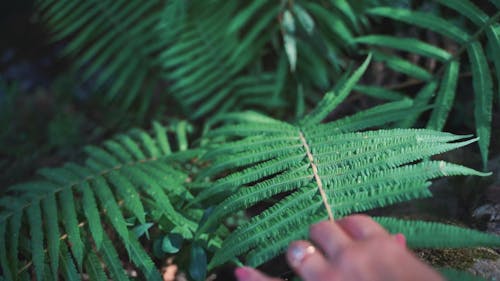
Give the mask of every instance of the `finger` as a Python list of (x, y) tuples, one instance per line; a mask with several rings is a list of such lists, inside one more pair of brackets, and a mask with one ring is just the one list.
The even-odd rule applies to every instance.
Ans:
[(287, 252), (287, 257), (290, 267), (305, 281), (312, 281), (327, 280), (327, 278), (331, 277), (331, 266), (320, 252), (310, 243), (306, 241), (294, 241), (290, 246)]
[(347, 246), (352, 240), (339, 225), (330, 221), (322, 221), (311, 226), (310, 231), (310, 239), (321, 249), (328, 259), (333, 260), (341, 250)]
[(255, 269), (248, 267), (240, 267), (236, 269), (234, 273), (238, 281), (282, 281), (281, 279), (273, 278), (269, 277), (261, 272)]
[(403, 233), (398, 233), (392, 236), (394, 237), (394, 238), (398, 244), (404, 248), (406, 248), (406, 238)]
[(383, 228), (376, 222), (368, 216), (364, 215), (353, 215), (346, 217), (339, 220), (337, 222), (342, 229), (354, 240), (365, 240), (376, 236), (380, 236), (389, 235), (387, 231)]

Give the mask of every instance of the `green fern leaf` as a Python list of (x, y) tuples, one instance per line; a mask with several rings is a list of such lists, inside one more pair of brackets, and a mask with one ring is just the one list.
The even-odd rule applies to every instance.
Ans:
[(407, 239), (409, 247), (424, 248), (452, 248), (475, 247), (485, 246), (494, 247), (500, 246), (500, 237), (496, 235), (483, 233), (476, 230), (435, 222), (414, 221), (380, 217), (374, 219), (392, 233), (403, 233)]
[[(437, 84), (434, 80), (422, 88), (416, 95), (414, 101), (415, 107), (425, 107), (434, 94), (437, 87)], [(419, 111), (414, 113), (410, 113), (405, 118), (401, 117), (401, 121), (395, 126), (397, 127), (404, 128), (408, 128), (413, 126), (416, 122), (418, 118), (422, 111)], [(427, 127), (430, 128), (432, 127)]]
[(363, 93), (365, 95), (369, 96), (383, 100), (392, 101), (397, 101), (402, 100), (407, 98), (402, 93), (395, 91), (388, 90), (381, 87), (374, 86), (356, 85), (353, 90)]
[[(145, 252), (138, 249), (130, 249), (131, 243), (138, 243), (136, 236), (130, 236), (125, 215), (130, 216), (140, 224), (147, 222), (147, 216), (152, 216), (160, 220), (157, 225), (169, 231), (175, 227), (182, 229), (184, 238), (191, 239), (202, 213), (197, 207), (186, 211), (180, 207), (194, 196), (184, 186), (187, 175), (176, 166), (173, 161), (183, 162), (191, 159), (200, 153), (196, 149), (174, 154), (170, 151), (166, 128), (156, 123), (155, 134), (165, 133), (163, 137), (156, 139), (144, 132), (135, 131), (127, 135), (121, 135), (105, 143), (104, 148), (95, 147), (88, 149), (89, 156), (85, 166), (69, 163), (60, 168), (42, 169), (38, 173), (44, 180), (12, 186), (6, 190), (13, 195), (0, 198), (0, 225), (8, 234), (4, 239), (6, 263), (0, 258), (0, 265), (16, 277), (19, 260), (24, 264), (33, 264), (34, 269), (28, 270), (27, 275), (35, 275), (28, 278), (51, 278), (58, 275), (70, 280), (79, 279), (79, 274), (91, 266), (88, 256), (95, 255), (104, 262), (104, 267), (110, 267), (108, 262), (112, 261), (122, 270), (120, 262), (116, 262), (117, 256), (112, 244), (105, 245), (106, 229), (119, 239), (120, 246), (128, 250), (129, 258), (133, 254), (137, 263), (146, 271), (146, 275), (156, 280), (159, 275), (153, 272), (151, 265), (144, 256)], [(181, 127), (172, 133), (185, 149), (187, 145), (187, 124), (181, 123)], [(22, 214), (27, 214), (27, 225), (21, 225)], [(96, 246), (86, 249), (83, 245), (84, 240)], [(124, 278), (116, 271), (110, 275), (115, 279)], [(69, 253), (66, 247), (66, 243), (71, 245)], [(94, 268), (95, 274), (99, 275), (98, 270)]]
[(323, 99), (317, 107), (302, 119), (302, 125), (306, 126), (319, 123), (339, 104), (344, 100), (367, 69), (371, 59), (371, 55), (369, 55), (362, 64), (355, 72), (351, 74), (349, 79), (345, 80), (345, 82), (340, 84), (332, 91), (327, 93)]
[(397, 121), (404, 120), (410, 115), (417, 115), (429, 108), (423, 104), (418, 105), (408, 99), (399, 101), (383, 104), (357, 113), (351, 116), (348, 116), (331, 122), (323, 126), (324, 128), (333, 132), (352, 132), (366, 129), (372, 127), (388, 125)]
[(117, 138), (118, 140), (124, 147), (127, 150), (132, 154), (135, 159), (133, 160), (139, 161), (145, 159), (146, 159), (146, 157), (140, 148), (129, 136), (125, 135), (122, 135)]
[(81, 276), (79, 275), (74, 262), (70, 253), (65, 244), (61, 244), (61, 250), (60, 254), (61, 268), (63, 269), (63, 273), (65, 277), (65, 280), (74, 281), (79, 281), (81, 280)]
[(81, 239), (78, 223), (77, 215), (75, 211), (75, 207), (74, 197), (70, 189), (66, 189), (61, 191), (59, 199), (61, 203), (62, 219), (64, 225), (67, 233), (69, 242), (71, 243), (71, 250), (74, 256), (78, 266), (80, 268), (82, 267), (84, 252), (84, 248), (83, 243)]
[(123, 281), (127, 281), (131, 280), (125, 275), (125, 272), (121, 265), (121, 262), (115, 249), (113, 245), (108, 236), (104, 234), (102, 246), (99, 251), (101, 254), (103, 259), (107, 265), (107, 269), (109, 273), (112, 280)]
[(434, 31), (462, 43), (466, 43), (469, 39), (469, 35), (463, 30), (446, 20), (434, 15), (428, 13), (412, 11), (404, 9), (400, 9), (388, 7), (379, 7), (368, 10), (368, 13), (372, 15), (380, 16), (400, 21)]
[(108, 184), (104, 180), (100, 178), (96, 178), (92, 183), (98, 199), (103, 210), (105, 210), (110, 223), (111, 223), (118, 234), (125, 244), (126, 246), (129, 242), (129, 238), (127, 226), (126, 222), (114, 196), (111, 191)]
[[(458, 23), (433, 14), (388, 7), (376, 7), (367, 12), (372, 15), (392, 19), (435, 32), (457, 42), (458, 50), (453, 54), (426, 43), (430, 47), (425, 49), (436, 49), (441, 51), (426, 52), (417, 44), (418, 39), (408, 39), (415, 42), (414, 47), (404, 42), (406, 39), (402, 39), (391, 36), (368, 35), (355, 39), (356, 42), (364, 43), (369, 45), (402, 50), (440, 60), (444, 63), (433, 77), (434, 82), (440, 81), (441, 86), (437, 97), (434, 103), (435, 107), (428, 123), (428, 128), (442, 129), (445, 123), (453, 102), (459, 75), (458, 65), (460, 56), (466, 51), (469, 59), (469, 64), (472, 71), (472, 77), (474, 92), (475, 107), (474, 111), (476, 132), (480, 140), (478, 142), (484, 167), (486, 168), (491, 132), (491, 122), (493, 94), (493, 82), (488, 64), (488, 60), (483, 51), (483, 45), (495, 51), (500, 45), (500, 37), (497, 28), (500, 12), (497, 12), (490, 16), (471, 1), (465, 0), (455, 0), (451, 1), (438, 1), (439, 4), (456, 11), (465, 19), (471, 20), (475, 33), (469, 33), (468, 28), (462, 26)], [(498, 52), (492, 51), (491, 59), (496, 69), (500, 69), (500, 56)], [(398, 72), (405, 73), (411, 77), (415, 77), (403, 69), (399, 69)], [(486, 35), (486, 40), (482, 40), (482, 35)], [(444, 73), (442, 80), (440, 75)]]
[[(159, 281), (163, 280), (158, 271), (155, 264), (149, 257), (137, 240), (131, 240), (129, 247), (130, 256), (133, 263), (139, 267), (144, 274), (146, 278), (146, 280)], [(134, 235), (132, 232), (130, 235)]]
[[(397, 56), (384, 54), (379, 51), (374, 51), (374, 61), (384, 62), (387, 67), (394, 70), (399, 73), (405, 74), (411, 77), (415, 77), (415, 78), (420, 80), (427, 81), (432, 80), (433, 75), (423, 68), (415, 64), (408, 61)], [(364, 39), (362, 37), (357, 39)]]
[(437, 130), (442, 130), (446, 121), (454, 99), (458, 80), (459, 68), (459, 64), (457, 61), (453, 61), (446, 67), (444, 76), (441, 83), (441, 86), (437, 95), (437, 98), (435, 102), (435, 108), (432, 113), (427, 125), (427, 128)]
[(141, 130), (132, 130), (133, 135), (135, 135), (137, 139), (139, 139), (144, 149), (146, 150), (147, 154), (147, 158), (155, 158), (159, 156), (159, 151), (155, 144), (154, 143), (153, 139), (148, 134)]
[(30, 230), (32, 253), (33, 262), (35, 269), (35, 273), (37, 280), (43, 280), (43, 273), (45, 256), (43, 246), (44, 244), (43, 239), (44, 233), (42, 229), (42, 217), (39, 202), (34, 202), (27, 208), (27, 213), (30, 226)]
[[(161, 180), (155, 181), (151, 179), (152, 177), (147, 173), (150, 172), (151, 174), (151, 169), (145, 170), (143, 171), (135, 169), (125, 169), (134, 179), (138, 184), (143, 185), (146, 193), (154, 200), (156, 204), (157, 210), (161, 211), (174, 225), (186, 227), (192, 231), (196, 228), (196, 223), (189, 219), (184, 216), (174, 209), (170, 199), (164, 193), (159, 185), (159, 181), (165, 183), (165, 181)], [(179, 183), (171, 183), (169, 190), (177, 190), (173, 187)], [(190, 234), (185, 234), (188, 236)], [(181, 195), (180, 193), (177, 194)]]
[(107, 176), (107, 178), (112, 185), (114, 185), (114, 188), (123, 200), (125, 206), (128, 210), (134, 214), (134, 215), (139, 221), (142, 224), (146, 223), (145, 214), (144, 208), (141, 202), (139, 194), (132, 183), (123, 175), (118, 172), (114, 171)]
[[(90, 159), (105, 166), (112, 167), (118, 166), (120, 162), (120, 161), (111, 154), (100, 148), (91, 146), (87, 146), (84, 150), (88, 154)], [(95, 170), (99, 170), (98, 166)]]
[(103, 239), (103, 235), (104, 231), (102, 227), (102, 224), (98, 210), (97, 204), (95, 199), (94, 194), (91, 188), (87, 182), (83, 182), (81, 186), (82, 196), (83, 194), (82, 202), (83, 210), (86, 218), (89, 225), (90, 232), (92, 236), (97, 248), (100, 249)]
[[(486, 175), (464, 167), (435, 161), (410, 165), (406, 164), (433, 155), (469, 144), (477, 139), (461, 141), (465, 137), (425, 130), (385, 130), (357, 133), (331, 134), (331, 124), (310, 126), (306, 128), (289, 126), (288, 131), (270, 132), (263, 127), (263, 133), (219, 145), (222, 153), (216, 149), (206, 155), (213, 159), (214, 166), (219, 168), (209, 168), (204, 177), (216, 177), (223, 170), (235, 171), (212, 183), (211, 188), (201, 191), (196, 199), (200, 201), (214, 201), (235, 192), (216, 207), (211, 215), (198, 231), (202, 233), (211, 229), (224, 218), (238, 210), (245, 209), (272, 196), (283, 193), (293, 193), (239, 228), (227, 238), (210, 263), (210, 268), (232, 259), (241, 254), (247, 253), (247, 263), (256, 266), (281, 252), (287, 243), (307, 232), (306, 225), (325, 218), (326, 213), (317, 190), (322, 187), (332, 206), (331, 210), (336, 216), (340, 216), (411, 199), (430, 196), (427, 180), (442, 176), (469, 174), (474, 175)], [(226, 125), (227, 139), (231, 139), (240, 132), (229, 129), (238, 125)], [(238, 161), (224, 155), (229, 151)]]
[(487, 61), (481, 46), (478, 42), (476, 42), (469, 45), (468, 51), (470, 59), (473, 76), (473, 85), (475, 93), (475, 99), (474, 112), (476, 127), (476, 131), (479, 138), (479, 146), (483, 162), (483, 167), (486, 169), (488, 157), (488, 150), (490, 141), (492, 113), (493, 91), (492, 79), (489, 70)]
[(86, 258), (85, 262), (85, 266), (86, 272), (89, 276), (90, 280), (103, 281), (109, 280), (108, 279), (101, 265), (101, 263), (98, 258), (93, 252), (89, 252), (89, 253)]
[[(94, 78), (96, 90), (106, 89), (106, 98), (109, 102), (118, 98), (122, 108), (130, 108), (133, 102), (140, 103), (142, 108), (147, 108), (150, 102), (152, 90), (149, 86), (156, 83), (160, 80), (159, 75), (151, 76), (150, 69), (160, 66), (156, 59), (159, 50), (165, 47), (171, 37), (159, 35), (169, 33), (169, 31), (161, 28), (163, 10), (159, 2), (153, 1), (146, 3), (133, 2), (127, 3), (114, 3), (100, 2), (96, 5), (91, 3), (67, 3), (63, 4), (48, 0), (36, 1), (36, 6), (40, 19), (51, 28), (53, 41), (59, 41), (71, 36), (72, 38), (63, 50), (63, 55), (75, 57), (75, 67), (83, 72), (82, 76), (82, 83)], [(140, 94), (143, 90), (150, 88), (139, 100)], [(125, 90), (125, 85), (127, 85), (126, 95), (117, 95)], [(154, 44), (149, 44), (153, 38), (157, 39)], [(173, 5), (165, 5), (165, 8)], [(111, 79), (113, 83), (109, 83)]]
[[(202, 157), (211, 164), (201, 173), (197, 183), (203, 188), (205, 182), (211, 180), (209, 186), (198, 194), (192, 204), (201, 203), (218, 205), (197, 231), (197, 235), (207, 232), (216, 234), (216, 226), (225, 218), (239, 210), (243, 210), (276, 195), (282, 195), (268, 209), (239, 227), (226, 238), (209, 263), (209, 269), (244, 255), (249, 266), (257, 266), (282, 252), (290, 241), (303, 237), (307, 232), (307, 225), (329, 217), (341, 217), (353, 213), (417, 198), (430, 197), (429, 180), (439, 177), (457, 175), (489, 175), (465, 167), (440, 161), (419, 161), (434, 155), (473, 143), (476, 139), (428, 130), (399, 129), (358, 132), (353, 131), (397, 120), (394, 115), (401, 116), (404, 108), (412, 105), (412, 101), (404, 100), (380, 106), (344, 119), (324, 124), (318, 124), (351, 90), (367, 66), (368, 60), (351, 77), (342, 79), (336, 89), (342, 89), (340, 95), (327, 94), (317, 107), (295, 125), (261, 119), (254, 120), (242, 118), (207, 133), (209, 151)], [(426, 106), (423, 101), (436, 89), (434, 81), (419, 98), (421, 112)], [(449, 76), (452, 81), (458, 71), (458, 64), (452, 63)], [(391, 116), (383, 115), (391, 112), (396, 113)], [(379, 118), (367, 118), (381, 114)], [(493, 243), (489, 239), (486, 244)]]
[(423, 56), (434, 58), (441, 61), (446, 61), (451, 58), (450, 54), (442, 49), (416, 39), (408, 38), (399, 38), (391, 36), (375, 35), (367, 35), (355, 39), (355, 42), (374, 45), (387, 47), (419, 54)]
[(167, 134), (166, 129), (157, 122), (153, 122), (153, 127), (155, 131), (155, 137), (162, 154), (165, 155), (171, 154), (171, 149), (167, 139)]
[(259, 0), (255, 1), (248, 7), (237, 14), (231, 24), (228, 28), (228, 32), (235, 32), (240, 29), (249, 22), (249, 20), (256, 12), (257, 11), (262, 8), (267, 1), (263, 0)]
[(56, 199), (54, 194), (49, 194), (42, 202), (42, 208), (44, 212), (45, 222), (46, 222), (47, 236), (48, 253), (50, 258), (51, 269), (54, 274), (58, 273), (59, 261), (59, 256), (60, 236), (58, 226), (58, 217), (57, 204)]

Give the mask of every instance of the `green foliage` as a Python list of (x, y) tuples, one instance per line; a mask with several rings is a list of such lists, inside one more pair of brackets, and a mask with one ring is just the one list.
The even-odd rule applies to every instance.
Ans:
[(121, 107), (128, 108), (136, 101), (140, 112), (144, 113), (152, 99), (154, 87), (158, 80), (159, 68), (159, 63), (154, 56), (170, 42), (162, 34), (165, 30), (162, 24), (162, 20), (166, 15), (164, 6), (170, 6), (157, 1), (149, 1), (145, 3), (139, 1), (118, 3), (113, 1), (66, 2), (52, 1), (36, 1), (38, 15), (45, 24), (50, 27), (53, 42), (59, 41), (72, 36), (72, 40), (64, 48), (63, 55), (76, 58), (75, 67), (82, 70), (81, 75), (82, 82), (90, 82), (96, 89), (106, 93), (106, 100), (111, 101), (116, 100)]
[[(355, 35), (362, 31), (366, 22), (360, 12), (368, 7), (364, 0), (353, 6), (346, 1), (333, 1), (323, 4), (312, 1), (243, 1), (148, 1), (147, 5), (139, 1), (119, 3), (112, 2), (62, 3), (50, 0), (38, 0), (37, 4), (38, 16), (50, 29), (54, 43), (71, 37), (71, 42), (64, 47), (63, 55), (74, 59), (76, 68), (81, 70), (81, 82), (94, 84), (94, 88), (105, 95), (105, 101), (119, 104), (123, 109), (136, 108), (142, 116), (151, 105), (155, 90), (160, 93), (162, 102), (166, 96), (173, 97), (182, 108), (186, 118), (196, 118), (248, 107), (270, 110), (289, 107), (285, 98), (296, 100), (298, 104), (304, 104), (306, 98), (301, 94), (304, 90), (316, 94), (316, 99), (320, 99), (320, 94), (331, 86), (345, 64), (339, 56)], [(267, 57), (278, 56), (277, 62), (270, 62)], [(161, 82), (167, 82), (167, 86), (159, 86)]]
[[(224, 240), (221, 248), (216, 251), (209, 265), (212, 268), (243, 255), (250, 266), (257, 266), (282, 252), (291, 241), (306, 237), (309, 225), (327, 217), (327, 207), (337, 217), (431, 195), (428, 189), (430, 179), (454, 175), (487, 175), (465, 167), (440, 161), (421, 161), (433, 155), (464, 146), (477, 140), (466, 140), (470, 136), (460, 136), (428, 130), (402, 129), (354, 132), (348, 126), (342, 127), (343, 120), (320, 124), (327, 114), (345, 98), (365, 70), (368, 61), (336, 87), (337, 91), (326, 94), (320, 105), (294, 125), (263, 117), (258, 120), (245, 120), (221, 126), (208, 133), (208, 151), (203, 158), (212, 164), (199, 174), (200, 186), (208, 178), (214, 181), (196, 197), (195, 201), (207, 204), (217, 202), (217, 206), (198, 232), (209, 231), (219, 224), (223, 219), (240, 210), (248, 208), (258, 203), (274, 198), (272, 206), (239, 227)], [(427, 244), (415, 243), (419, 246), (465, 246), (498, 245), (499, 241), (497, 237), (450, 226), (430, 226), (417, 222), (405, 224), (405, 231), (428, 234), (419, 239)], [(393, 108), (378, 109), (379, 114), (385, 117), (374, 122), (361, 122), (353, 129), (358, 130), (397, 121)], [(390, 227), (401, 229), (395, 221), (384, 221)], [(437, 235), (429, 234), (447, 233), (448, 241)], [(410, 241), (417, 240), (418, 235), (409, 235)], [(464, 237), (455, 241), (449, 237)], [(408, 113), (408, 108), (398, 109)], [(218, 198), (225, 198), (220, 204)]]
[[(162, 106), (168, 106), (166, 118), (181, 115), (195, 124), (175, 120), (165, 126), (153, 121), (150, 131), (135, 129), (105, 141), (101, 146), (87, 146), (84, 164), (67, 163), (61, 167), (40, 169), (38, 180), (11, 186), (0, 200), (0, 266), (5, 280), (82, 280), (85, 273), (91, 280), (131, 280), (123, 267), (135, 266), (144, 280), (161, 280), (155, 258), (175, 255), (178, 265), (195, 280), (204, 280), (210, 271), (229, 262), (258, 266), (284, 251), (290, 240), (306, 238), (309, 224), (331, 217), (337, 218), (410, 200), (433, 196), (428, 189), (432, 179), (448, 176), (486, 176), (490, 174), (433, 158), (437, 155), (478, 141), (484, 168), (489, 157), (494, 91), (500, 91), (500, 11), (493, 14), (468, 0), (437, 1), (421, 7), (410, 1), (223, 1), (96, 1), (74, 2), (36, 0), (37, 18), (47, 26), (53, 42), (66, 42), (61, 55), (70, 58), (83, 82), (91, 85), (110, 107), (117, 105), (131, 118), (161, 113)], [(409, 246), (443, 248), (488, 246), (500, 247), (499, 237), (447, 224), (379, 217), (377, 221), (391, 232), (406, 234)], [(458, 104), (455, 100), (467, 76), (471, 76), (476, 137), (441, 132)], [(59, 147), (65, 138), (78, 141), (78, 129), (61, 113), (48, 124), (50, 147)], [(377, 80), (372, 60), (418, 89), (407, 92)], [(9, 130), (1, 137), (13, 135), (9, 119), (16, 114), (10, 94), (0, 107), (9, 111), (0, 121)], [(398, 33), (412, 26), (415, 37), (381, 33), (375, 24), (382, 21)], [(247, 219), (244, 212), (258, 204), (267, 206), (261, 213)], [(369, 96), (368, 105), (359, 106), (349, 98)], [(442, 273), (451, 278), (469, 278), (447, 268)], [(367, 55), (365, 62), (358, 62), (359, 55)], [(500, 9), (498, 0), (490, 0), (491, 4)], [(426, 129), (414, 129), (424, 122)], [(427, 40), (434, 35), (440, 40)]]
[[(500, 15), (498, 10), (491, 16), (468, 0), (454, 0), (452, 1), (436, 1), (440, 4), (432, 7), (435, 12), (444, 7), (450, 9), (469, 21), (465, 24), (461, 21), (454, 22), (439, 14), (402, 8), (388, 7), (377, 7), (369, 10), (368, 14), (376, 20), (383, 18), (400, 22), (417, 27), (425, 31), (432, 31), (455, 43), (454, 50), (449, 50), (428, 43), (419, 38), (403, 38), (390, 35), (371, 34), (359, 37), (354, 40), (357, 44), (365, 44), (375, 51), (374, 59), (384, 62), (387, 66), (412, 78), (427, 83), (436, 83), (440, 86), (435, 99), (426, 93), (418, 94), (416, 98), (426, 104), (434, 104), (434, 109), (426, 127), (433, 129), (442, 130), (453, 105), (461, 70), (469, 68), (471, 72), (474, 95), (474, 116), (477, 136), (484, 167), (486, 167), (489, 148), (492, 117), (493, 91), (493, 75), (489, 63), (495, 68), (497, 84), (496, 90), (500, 94), (500, 59), (499, 54), (496, 50), (500, 49), (500, 34), (498, 30)], [(439, 67), (433, 73), (410, 61), (407, 56), (402, 56), (398, 51), (438, 62)], [(469, 60), (462, 60), (463, 55), (467, 56)], [(495, 1), (491, 1), (494, 6), (499, 4)], [(488, 48), (491, 55), (486, 55)]]
[[(42, 280), (44, 272), (50, 271), (53, 276), (59, 275), (60, 269), (70, 281), (76, 270), (98, 276), (103, 276), (104, 269), (100, 262), (96, 262), (97, 257), (103, 261), (105, 269), (113, 280), (126, 280), (119, 258), (120, 248), (125, 249), (129, 258), (143, 273), (148, 280), (161, 280), (156, 267), (129, 226), (143, 225), (150, 221), (185, 238), (190, 238), (197, 227), (200, 212), (183, 212), (181, 207), (191, 200), (193, 195), (183, 186), (187, 176), (178, 166), (185, 159), (190, 159), (196, 155), (196, 150), (187, 151), (185, 147), (176, 153), (172, 153), (171, 145), (167, 139), (167, 128), (153, 122), (154, 131), (150, 134), (141, 130), (133, 130), (128, 134), (120, 135), (104, 143), (102, 147), (86, 147), (88, 156), (84, 165), (69, 163), (60, 168), (44, 169), (39, 171), (42, 179), (9, 187), (9, 195), (1, 198), (0, 228), (2, 253), (1, 261), (5, 276), (9, 280), (16, 280), (20, 268), (31, 260), (34, 267), (37, 280)], [(179, 140), (186, 140), (185, 135), (175, 134)], [(67, 244), (71, 245), (70, 252), (64, 252)], [(183, 147), (187, 144), (179, 143), (178, 147)], [(113, 242), (108, 235), (116, 237)]]

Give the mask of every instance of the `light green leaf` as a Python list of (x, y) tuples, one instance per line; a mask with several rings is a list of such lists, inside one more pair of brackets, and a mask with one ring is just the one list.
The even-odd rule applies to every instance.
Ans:
[(479, 42), (473, 42), (467, 49), (469, 56), (473, 77), (474, 99), (474, 113), (477, 135), (479, 138), (479, 146), (483, 162), (483, 166), (486, 170), (487, 165), (489, 146), (490, 142), (492, 114), (493, 90), (492, 80), (487, 61), (483, 50)]
[(448, 116), (449, 112), (453, 105), (457, 85), (458, 81), (459, 67), (459, 62), (454, 60), (446, 66), (444, 75), (441, 81), (441, 85), (435, 102), (434, 109), (428, 122), (427, 128), (437, 130), (442, 130), (444, 126)]
[(282, 22), (283, 28), (283, 39), (284, 43), (285, 51), (287, 55), (290, 67), (290, 72), (295, 72), (297, 61), (297, 45), (294, 33), (295, 31), (295, 21), (292, 14), (288, 9), (283, 14), (283, 18)]
[(299, 21), (303, 27), (305, 31), (309, 34), (312, 34), (314, 30), (315, 26), (314, 20), (313, 19), (309, 13), (302, 7), (298, 4), (297, 3), (293, 5), (293, 11), (296, 15)]

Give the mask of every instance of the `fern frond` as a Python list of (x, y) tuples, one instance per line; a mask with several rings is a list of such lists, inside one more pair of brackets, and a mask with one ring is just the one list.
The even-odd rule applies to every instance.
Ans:
[[(337, 103), (330, 92), (312, 113), (307, 115), (295, 125), (277, 122), (263, 122), (247, 120), (217, 128), (208, 134), (210, 151), (203, 158), (211, 163), (201, 174), (200, 184), (207, 180), (211, 180), (210, 188), (202, 190), (193, 202), (218, 205), (198, 230), (199, 234), (213, 230), (223, 219), (237, 211), (246, 209), (260, 202), (267, 201), (272, 197), (276, 198), (271, 207), (238, 228), (225, 239), (220, 249), (217, 249), (209, 265), (210, 268), (244, 255), (248, 264), (257, 266), (281, 252), (289, 242), (306, 234), (308, 225), (325, 218), (329, 210), (337, 217), (413, 199), (431, 196), (428, 188), (430, 180), (438, 177), (457, 175), (489, 175), (465, 167), (440, 161), (420, 161), (431, 156), (464, 146), (476, 141), (467, 137), (423, 129), (402, 129), (355, 132), (349, 131), (397, 120), (388, 117), (372, 120), (366, 117), (396, 112), (409, 105), (406, 100), (380, 106), (359, 114), (353, 120), (354, 127), (348, 119), (322, 124), (318, 123), (326, 116), (326, 110), (334, 107)], [(336, 87), (348, 92), (338, 96), (346, 96), (367, 66), (365, 62), (350, 79), (345, 79)], [(242, 132), (251, 127), (251, 134)]]
[(110, 102), (117, 101), (123, 109), (129, 108), (135, 103), (139, 103), (143, 110), (149, 105), (152, 95), (152, 86), (159, 82), (158, 71), (152, 71), (160, 66), (157, 60), (157, 53), (165, 48), (170, 42), (170, 37), (165, 35), (172, 31), (162, 27), (164, 13), (168, 13), (169, 8), (174, 9), (177, 1), (170, 1), (167, 5), (158, 1), (117, 3), (112, 1), (100, 2), (102, 1), (79, 3), (61, 3), (57, 1), (42, 0), (36, 2), (36, 6), (40, 20), (50, 28), (53, 41), (59, 41), (69, 37), (73, 38), (63, 49), (63, 56), (70, 56), (75, 59), (75, 67), (81, 71), (82, 82), (89, 84), (96, 90), (104, 90), (106, 99)]
[(470, 59), (473, 76), (473, 87), (476, 94), (475, 97), (475, 101), (474, 114), (477, 134), (480, 139), (479, 142), (479, 146), (483, 162), (483, 167), (487, 166), (489, 146), (490, 142), (492, 115), (493, 93), (493, 85), (486, 58), (481, 46), (477, 41), (468, 47), (468, 51)]
[[(455, 11), (462, 17), (469, 20), (472, 24), (472, 28), (447, 20), (442, 16), (427, 12), (412, 11), (406, 9), (387, 7), (378, 7), (368, 10), (369, 14), (375, 17), (383, 17), (435, 32), (456, 42), (458, 46), (458, 50), (454, 52), (448, 51), (421, 41), (415, 38), (398, 38), (393, 36), (379, 35), (369, 35), (356, 38), (353, 42), (366, 44), (376, 50), (381, 47), (388, 49), (400, 50), (443, 62), (429, 81), (416, 72), (412, 73), (403, 69), (397, 69), (391, 61), (387, 61), (387, 66), (416, 79), (430, 83), (440, 82), (440, 87), (436, 100), (425, 98), (431, 103), (436, 104), (428, 124), (428, 128), (441, 130), (445, 124), (450, 110), (453, 104), (460, 70), (465, 69), (464, 65), (469, 65), (471, 69), (474, 92), (474, 112), (476, 132), (479, 138), (479, 146), (484, 167), (486, 167), (491, 133), (491, 127), (493, 92), (493, 79), (484, 50), (485, 46), (495, 51), (500, 45), (500, 36), (496, 27), (500, 21), (500, 12), (489, 15), (472, 2), (467, 0), (455, 0), (451, 1), (438, 1), (439, 4)], [(492, 52), (491, 60), (496, 70), (500, 69), (499, 57), (498, 52)], [(459, 61), (464, 52), (468, 57), (468, 64)], [(498, 88), (500, 92), (500, 79), (497, 79)], [(405, 123), (411, 125), (413, 118)]]
[[(201, 213), (193, 211), (185, 212), (182, 208), (192, 196), (183, 183), (188, 176), (178, 168), (179, 162), (193, 157), (193, 151), (173, 153), (166, 134), (172, 134), (180, 143), (176, 146), (185, 150), (187, 145), (186, 130), (182, 127), (171, 129), (155, 123), (152, 135), (145, 131), (133, 130), (128, 135), (120, 135), (106, 142), (102, 148), (92, 147), (87, 148), (88, 157), (84, 165), (69, 163), (60, 168), (42, 169), (38, 172), (43, 179), (35, 182), (21, 184), (10, 187), (9, 192), (17, 197), (3, 197), (0, 201), (0, 247), (6, 250), (0, 256), (2, 271), (17, 281), (19, 271), (28, 269), (32, 263), (34, 275), (38, 280), (63, 273), (68, 280), (79, 279), (79, 273), (87, 273), (102, 279), (104, 270), (96, 260), (102, 259), (113, 280), (126, 280), (115, 247), (125, 248), (132, 262), (140, 268), (147, 280), (162, 280), (153, 263), (130, 230), (126, 219), (134, 218), (138, 224), (145, 224), (154, 211), (156, 218), (160, 217), (164, 228), (169, 231), (178, 226), (184, 238), (190, 238), (196, 229)], [(110, 242), (108, 236), (111, 231), (118, 239), (115, 244)], [(67, 251), (66, 242), (72, 246)], [(18, 268), (19, 260), (23, 269)]]
[(479, 231), (452, 225), (435, 222), (416, 221), (382, 217), (373, 218), (391, 233), (403, 233), (407, 239), (407, 242), (410, 247), (421, 248), (452, 248), (479, 247), (483, 246), (496, 247), (500, 247), (500, 238), (496, 235), (484, 233)]

